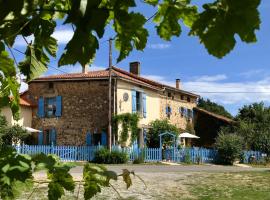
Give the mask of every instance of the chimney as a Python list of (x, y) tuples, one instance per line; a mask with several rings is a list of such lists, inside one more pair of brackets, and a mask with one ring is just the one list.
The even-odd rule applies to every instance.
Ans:
[(180, 89), (180, 79), (176, 79), (176, 88), (179, 89)]
[(140, 62), (136, 61), (137, 62), (131, 62), (130, 65), (130, 73), (134, 74), (138, 76), (140, 76)]
[(88, 69), (89, 67), (87, 63), (85, 66), (82, 66), (82, 73), (87, 74), (88, 73)]

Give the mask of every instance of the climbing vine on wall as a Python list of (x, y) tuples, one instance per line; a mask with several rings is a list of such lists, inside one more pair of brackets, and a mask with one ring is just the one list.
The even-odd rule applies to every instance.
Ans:
[(131, 133), (131, 141), (133, 142), (137, 137), (139, 129), (138, 130), (138, 125), (139, 117), (137, 114), (126, 113), (122, 114), (113, 116), (113, 131), (116, 136), (118, 133), (118, 125), (121, 124), (122, 128), (120, 135), (120, 142), (123, 143), (127, 141), (129, 137), (129, 130)]

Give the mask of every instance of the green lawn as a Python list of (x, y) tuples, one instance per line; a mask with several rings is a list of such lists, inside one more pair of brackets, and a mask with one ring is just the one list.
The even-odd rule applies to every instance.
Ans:
[[(182, 183), (188, 185), (187, 189), (189, 190), (191, 196), (199, 200), (210, 200), (214, 199), (225, 200), (265, 200), (270, 199), (270, 172), (240, 172), (236, 173), (225, 173), (205, 174), (201, 176), (196, 175), (192, 176), (187, 180)], [(188, 199), (193, 199), (191, 198), (185, 198)]]
[[(111, 182), (124, 199), (134, 200), (143, 199), (163, 200), (167, 199), (178, 200), (270, 200), (270, 171), (266, 171), (262, 172), (232, 172), (228, 173), (190, 172), (146, 173), (137, 173), (143, 178), (147, 185), (147, 190), (143, 185), (141, 181), (137, 178), (132, 177), (133, 185), (127, 190), (125, 185), (121, 179)], [(102, 200), (120, 199), (119, 198), (115, 191), (111, 188), (104, 188), (101, 193), (93, 199)], [(47, 184), (41, 184), (37, 190), (32, 194), (30, 199), (46, 199), (47, 188)], [(83, 199), (83, 186), (78, 187), (78, 185), (73, 193), (68, 192), (61, 200), (75, 200), (78, 194), (79, 199)], [(31, 189), (27, 189), (24, 194), (18, 199), (27, 199), (33, 190)]]

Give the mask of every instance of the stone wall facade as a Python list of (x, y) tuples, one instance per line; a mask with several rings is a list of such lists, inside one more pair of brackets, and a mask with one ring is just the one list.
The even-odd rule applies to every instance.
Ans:
[[(32, 127), (41, 130), (48, 130), (55, 129), (56, 133), (56, 141), (57, 145), (73, 145), (77, 146), (82, 145), (86, 145), (86, 136), (87, 132), (94, 134), (101, 134), (104, 130), (107, 134), (108, 126), (108, 80), (104, 79), (96, 80), (51, 81), (39, 81), (30, 82), (27, 95), (29, 99), (37, 104), (40, 97), (51, 97), (62, 96), (62, 110), (61, 117), (41, 118), (37, 115), (38, 107), (33, 108)], [(128, 84), (118, 81), (113, 80), (112, 87), (112, 113), (122, 113), (131, 112), (131, 90), (135, 88), (142, 90), (147, 94), (146, 100), (147, 102), (147, 118), (140, 120), (140, 125), (142, 124), (147, 126), (152, 121), (156, 119), (169, 119), (169, 121), (180, 129), (185, 129), (187, 124), (187, 119), (178, 111), (181, 106), (192, 110), (196, 105), (196, 98), (176, 91), (176, 92), (166, 89), (163, 93), (146, 89), (132, 84)], [(172, 109), (172, 113), (169, 118), (166, 114), (166, 106), (169, 105)], [(123, 102), (123, 93), (129, 93), (129, 101)], [(34, 138), (34, 144), (38, 144), (38, 134), (33, 134)], [(121, 103), (123, 111), (118, 109)], [(115, 98), (115, 105), (113, 105), (114, 100)]]
[(33, 82), (29, 84), (29, 98), (37, 102), (40, 96), (45, 97), (49, 97), (62, 96), (62, 112), (61, 117), (43, 118), (39, 118), (37, 114), (38, 108), (33, 109), (33, 113), (32, 128), (41, 129), (45, 130), (54, 128), (56, 131), (57, 140), (57, 145), (86, 145), (86, 134), (89, 130), (93, 134), (99, 134), (103, 131), (107, 132), (108, 122), (108, 80), (89, 80), (87, 81), (57, 81), (53, 82), (53, 87), (48, 85), (51, 82)]
[[(178, 93), (173, 93), (170, 91), (165, 91), (160, 96), (160, 118), (163, 119), (168, 119), (170, 123), (175, 125), (176, 127), (180, 129), (185, 130), (188, 122), (193, 123), (193, 119), (189, 119), (189, 120), (185, 117), (179, 112), (179, 108), (182, 107), (193, 110), (194, 107), (196, 107), (196, 103), (197, 99), (194, 97), (188, 96), (184, 94)], [(166, 113), (166, 106), (170, 106), (172, 110), (171, 115), (168, 117)], [(167, 94), (170, 93), (169, 95)]]

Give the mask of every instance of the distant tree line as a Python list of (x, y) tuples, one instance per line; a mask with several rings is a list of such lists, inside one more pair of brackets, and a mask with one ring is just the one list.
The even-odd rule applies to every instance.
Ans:
[(198, 103), (198, 107), (213, 113), (221, 115), (229, 118), (232, 119), (233, 117), (223, 106), (211, 101), (208, 99), (199, 98)]

